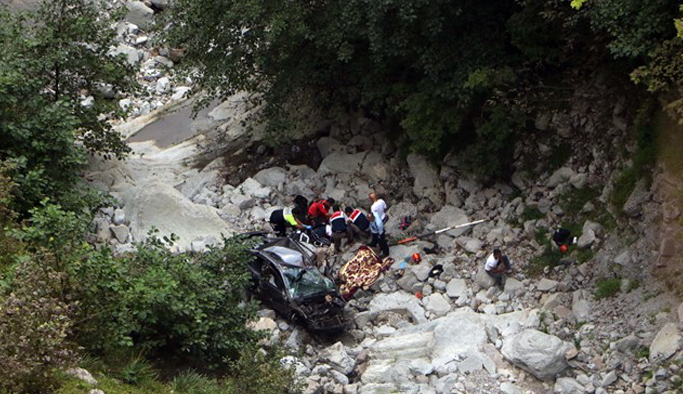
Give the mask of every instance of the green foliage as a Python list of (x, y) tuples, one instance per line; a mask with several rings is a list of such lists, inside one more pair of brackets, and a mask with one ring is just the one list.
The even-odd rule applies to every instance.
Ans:
[(301, 385), (296, 382), (294, 367), (284, 367), (280, 361), (283, 354), (277, 351), (269, 353), (261, 352), (254, 348), (248, 349), (247, 347), (242, 353), (238, 360), (231, 363), (231, 378), (228, 393), (233, 394), (243, 393), (260, 394), (280, 393), (285, 394), (295, 394), (301, 392)]
[(55, 368), (68, 368), (75, 359), (74, 347), (67, 341), (72, 325), (73, 306), (60, 299), (64, 274), (54, 270), (51, 263), (55, 258), (48, 254), (41, 254), (25, 261), (18, 267), (14, 281), (13, 291), (8, 294), (0, 295), (0, 390), (7, 390), (11, 392), (42, 392), (56, 385), (52, 373)]
[(613, 296), (620, 291), (621, 285), (621, 278), (601, 278), (596, 280), (596, 286), (594, 294), (595, 298), (599, 300), (600, 299), (608, 298)]
[(529, 265), (526, 267), (526, 271), (529, 276), (535, 277), (542, 274), (544, 271), (545, 267), (553, 268), (559, 264), (560, 260), (563, 256), (559, 251), (553, 250), (551, 246), (547, 244), (543, 251), (540, 255), (534, 257), (529, 261)]
[(520, 219), (524, 222), (525, 222), (529, 220), (536, 220), (541, 219), (546, 217), (546, 215), (542, 213), (539, 209), (535, 207), (525, 206), (525, 208), (521, 215), (520, 214)]
[(174, 377), (170, 385), (171, 388), (174, 393), (185, 394), (221, 394), (223, 391), (218, 381), (215, 380), (200, 374), (194, 371), (186, 371)]
[(158, 376), (157, 372), (153, 368), (151, 364), (139, 356), (139, 357), (132, 360), (128, 363), (119, 371), (118, 376), (122, 382), (130, 385), (137, 386), (146, 381), (155, 380)]
[[(12, 14), (0, 8), (0, 138), (0, 160), (11, 164), (9, 174), (17, 186), (14, 190), (13, 208), (23, 215), (47, 196), (68, 209), (80, 209), (88, 205), (83, 202), (84, 188), (79, 187), (79, 174), (86, 162), (86, 150), (124, 158), (129, 149), (103, 115), (111, 115), (116, 103), (101, 96), (100, 86), (111, 85), (115, 89), (133, 88), (132, 70), (123, 58), (110, 55), (109, 51), (114, 43), (115, 33), (111, 27), (111, 21), (102, 14), (94, 3), (86, 0), (55, 0), (42, 2), (40, 8), (34, 14)], [(93, 106), (87, 108), (80, 103), (84, 95), (91, 95), (95, 98)]]
[(672, 0), (604, 0), (589, 2), (582, 11), (586, 13), (594, 31), (606, 33), (610, 40), (606, 46), (615, 58), (634, 58), (647, 55), (661, 43), (663, 37), (672, 37), (675, 33), (673, 19), (678, 9), (678, 1)]
[(582, 209), (586, 203), (595, 201), (600, 195), (600, 191), (589, 187), (585, 187), (581, 189), (574, 189), (561, 197), (561, 205), (566, 215), (573, 217), (580, 214)]
[(73, 296), (81, 302), (79, 325), (75, 329), (80, 343), (90, 349), (110, 350), (122, 346), (134, 346), (152, 351), (171, 349), (186, 357), (201, 359), (207, 367), (217, 366), (238, 353), (243, 348), (258, 339), (259, 335), (246, 327), (247, 323), (255, 317), (255, 305), (242, 303), (242, 291), (249, 279), (245, 263), (247, 256), (244, 246), (237, 239), (227, 240), (222, 248), (210, 248), (209, 253), (193, 256), (187, 253), (175, 254), (169, 251), (161, 240), (151, 237), (146, 243), (139, 245), (137, 256), (114, 258), (107, 249), (90, 252), (88, 258), (73, 262), (70, 268)]

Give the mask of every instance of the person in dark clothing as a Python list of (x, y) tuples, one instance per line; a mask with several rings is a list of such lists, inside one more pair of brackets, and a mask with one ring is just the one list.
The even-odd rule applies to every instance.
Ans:
[(372, 236), (372, 240), (369, 246), (375, 248), (379, 243), (380, 251), (381, 251), (380, 256), (381, 258), (389, 256), (389, 249), (385, 233), (384, 228), (379, 226), (373, 214), (369, 213), (367, 217), (370, 222), (369, 229)]
[(298, 218), (303, 222), (304, 223), (309, 224), (307, 220), (308, 219), (307, 214), (307, 213), (309, 206), (309, 201), (304, 197), (300, 195), (295, 196), (295, 197), (293, 201), (295, 206), (299, 208), (300, 214)]
[(352, 233), (355, 238), (361, 239), (367, 237), (369, 234), (369, 230), (370, 222), (367, 217), (363, 212), (358, 209), (354, 209), (350, 207), (345, 207), (345, 213), (348, 218), (348, 224)]
[(577, 243), (577, 238), (571, 236), (571, 232), (569, 230), (562, 228), (558, 228), (553, 234), (553, 240), (564, 254), (568, 249), (568, 245), (572, 245)]
[(310, 226), (305, 225), (297, 218), (301, 213), (299, 207), (294, 207), (293, 209), (287, 208), (275, 210), (271, 214), (269, 221), (278, 237), (285, 237), (287, 228), (294, 227), (301, 229), (310, 228)]
[(335, 252), (338, 253), (341, 251), (341, 242), (343, 238), (347, 238), (348, 244), (352, 244), (354, 242), (353, 237), (350, 228), (347, 224), (347, 218), (341, 210), (341, 208), (337, 205), (335, 205), (329, 222), (331, 227), (332, 237)]

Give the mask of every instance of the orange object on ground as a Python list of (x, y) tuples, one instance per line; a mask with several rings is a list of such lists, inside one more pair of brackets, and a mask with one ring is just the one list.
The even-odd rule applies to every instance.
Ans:
[(416, 264), (421, 262), (421, 257), (419, 253), (414, 253), (412, 256), (413, 262), (416, 263)]

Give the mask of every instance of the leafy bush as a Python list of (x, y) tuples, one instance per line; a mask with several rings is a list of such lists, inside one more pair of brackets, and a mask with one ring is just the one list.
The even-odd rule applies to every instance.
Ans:
[(72, 325), (73, 306), (60, 300), (64, 275), (53, 269), (54, 257), (48, 254), (43, 254), (23, 262), (17, 270), (12, 292), (5, 295), (0, 304), (0, 390), (4, 389), (13, 392), (40, 392), (50, 389), (55, 383), (52, 374), (54, 369), (68, 367), (75, 359), (74, 347), (67, 341)]
[(238, 360), (231, 363), (231, 369), (228, 393), (233, 394), (245, 393), (256, 394), (269, 394), (277, 392), (283, 394), (295, 394), (301, 392), (301, 385), (296, 382), (294, 368), (285, 366), (281, 363), (282, 353), (278, 351), (267, 353), (255, 348), (248, 348), (243, 350)]
[(153, 351), (163, 349), (176, 351), (183, 355), (203, 360), (207, 366), (216, 366), (237, 355), (239, 350), (259, 339), (259, 334), (247, 328), (246, 324), (255, 317), (255, 306), (242, 300), (242, 292), (249, 279), (245, 263), (247, 252), (238, 239), (225, 240), (224, 247), (210, 249), (208, 253), (192, 256), (188, 253), (172, 254), (161, 241), (151, 236), (146, 243), (138, 245), (138, 256), (114, 258), (108, 250), (92, 251), (87, 258), (74, 263), (70, 268), (73, 297), (81, 302), (79, 325), (75, 327), (79, 342), (88, 348), (104, 351), (122, 346), (134, 346)]
[(597, 280), (596, 281), (596, 288), (594, 293), (595, 299), (601, 299), (608, 298), (613, 296), (620, 291), (621, 285), (621, 278), (602, 278)]

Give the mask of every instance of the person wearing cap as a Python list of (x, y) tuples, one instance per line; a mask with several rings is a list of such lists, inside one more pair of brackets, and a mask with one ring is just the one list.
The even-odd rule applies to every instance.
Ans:
[(286, 231), (288, 227), (303, 229), (310, 229), (310, 226), (305, 224), (300, 220), (301, 212), (299, 207), (295, 207), (293, 208), (289, 208), (279, 209), (272, 212), (269, 221), (277, 236), (282, 237), (286, 236)]
[(372, 236), (372, 240), (369, 246), (375, 248), (379, 243), (380, 251), (380, 258), (389, 256), (389, 249), (383, 225), (380, 226), (381, 220), (377, 220), (373, 214), (369, 212), (368, 217), (370, 223), (369, 228)]
[(500, 249), (494, 249), (493, 253), (487, 258), (485, 265), (485, 269), (486, 273), (494, 279), (497, 286), (502, 287), (504, 279), (503, 274), (511, 270), (511, 266), (509, 260), (507, 256), (503, 255)]
[(314, 202), (309, 206), (308, 210), (308, 214), (309, 218), (313, 221), (314, 227), (328, 224), (330, 216), (331, 216), (330, 209), (335, 204), (335, 200), (332, 198), (325, 199)]

